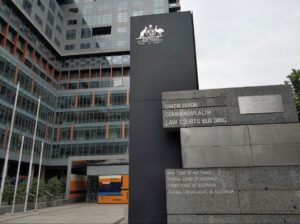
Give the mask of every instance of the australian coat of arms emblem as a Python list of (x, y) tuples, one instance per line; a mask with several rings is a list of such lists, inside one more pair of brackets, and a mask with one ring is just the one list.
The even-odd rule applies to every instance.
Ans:
[(151, 24), (149, 26), (144, 28), (140, 33), (139, 37), (137, 39), (137, 43), (141, 45), (150, 44), (157, 44), (162, 42), (164, 37), (163, 33), (164, 35), (165, 30), (161, 28), (158, 28), (157, 24), (154, 28)]

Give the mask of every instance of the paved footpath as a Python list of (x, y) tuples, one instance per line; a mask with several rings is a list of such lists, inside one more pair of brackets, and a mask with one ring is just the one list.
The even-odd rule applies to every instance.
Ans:
[(104, 224), (122, 223), (124, 216), (124, 210), (129, 205), (101, 205), (94, 203), (80, 203), (78, 204), (74, 204), (56, 207), (53, 207), (42, 209), (37, 212), (30, 211), (26, 213), (16, 213), (13, 215), (10, 214), (0, 215), (0, 223), (28, 223), (32, 224), (37, 223), (58, 223), (56, 224), (65, 223), (97, 223)]

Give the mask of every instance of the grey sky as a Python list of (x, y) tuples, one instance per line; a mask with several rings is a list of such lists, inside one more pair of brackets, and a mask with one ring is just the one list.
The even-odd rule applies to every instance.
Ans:
[(300, 0), (181, 0), (182, 11), (193, 11), (196, 40), (198, 69), (199, 89), (227, 87), (233, 87), (263, 85), (282, 84), (293, 68), (300, 69)]

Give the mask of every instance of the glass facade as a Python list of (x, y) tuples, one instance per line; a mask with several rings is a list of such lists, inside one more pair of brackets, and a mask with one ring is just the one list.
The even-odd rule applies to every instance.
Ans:
[(34, 1), (24, 0), (0, 1), (0, 150), (6, 150), (11, 119), (17, 84), (20, 83), (20, 88), (10, 150), (18, 152), (20, 147), (21, 136), (25, 135), (24, 153), (30, 155), (31, 151), (38, 97), (41, 97), (41, 102), (37, 132), (35, 155), (38, 156), (42, 140), (45, 144), (44, 158), (50, 160), (66, 159), (70, 156), (105, 155), (128, 154), (129, 114), (130, 66), (129, 43), (129, 24), (131, 16), (169, 12), (170, 8), (170, 2), (166, 0), (87, 0), (83, 1), (65, 0), (60, 1), (50, 0), (40, 0)]

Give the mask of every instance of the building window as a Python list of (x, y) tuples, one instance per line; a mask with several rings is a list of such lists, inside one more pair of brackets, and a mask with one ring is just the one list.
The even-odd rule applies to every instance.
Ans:
[(54, 17), (50, 11), (48, 11), (47, 20), (50, 25), (53, 26), (54, 21)]
[(51, 12), (55, 12), (56, 6), (55, 1), (54, 0), (50, 0), (49, 4), (49, 8), (53, 11)]
[(51, 39), (52, 37), (52, 30), (47, 24), (46, 26), (45, 33), (48, 38)]
[(77, 20), (68, 20), (68, 25), (76, 25), (77, 24)]
[(94, 27), (92, 30), (92, 35), (94, 36), (107, 35), (111, 34), (111, 26), (108, 26), (104, 27)]
[(80, 48), (83, 49), (89, 49), (90, 47), (90, 43), (82, 43), (81, 45), (80, 43)]
[(78, 13), (78, 8), (70, 8), (69, 11), (71, 13)]
[(74, 50), (75, 49), (75, 45), (73, 44), (68, 44), (70, 45), (65, 45), (65, 50)]
[(72, 40), (76, 39), (76, 29), (71, 29), (73, 30), (67, 30), (66, 35), (66, 39), (68, 40)]
[(99, 15), (87, 16), (85, 17), (86, 23), (90, 26), (96, 26), (100, 24), (111, 24), (112, 22), (112, 15), (110, 14), (106, 14), (108, 15)]
[(43, 23), (42, 19), (36, 14), (35, 15), (35, 19), (38, 24), (42, 27)]
[(23, 0), (23, 4), (22, 7), (26, 12), (28, 15), (31, 15), (32, 5), (32, 3), (28, 0)]
[(111, 105), (125, 105), (126, 103), (126, 94), (124, 93), (111, 93)]
[(57, 46), (60, 47), (60, 43), (56, 37), (54, 40), (54, 41)]
[[(74, 4), (74, 0), (59, 0), (59, 4), (61, 5), (70, 4)], [(76, 4), (76, 1), (75, 2)]]
[(85, 19), (83, 17), (82, 21), (82, 25), (87, 25), (87, 23)]
[(44, 12), (45, 11), (45, 7), (42, 3), (41, 0), (38, 0), (37, 3), (37, 4), (42, 11)]
[(62, 31), (61, 27), (57, 24), (56, 27), (56, 29), (61, 35)]
[(81, 31), (81, 36), (82, 40), (84, 38), (90, 38), (92, 34), (91, 30), (88, 28), (83, 28)]

